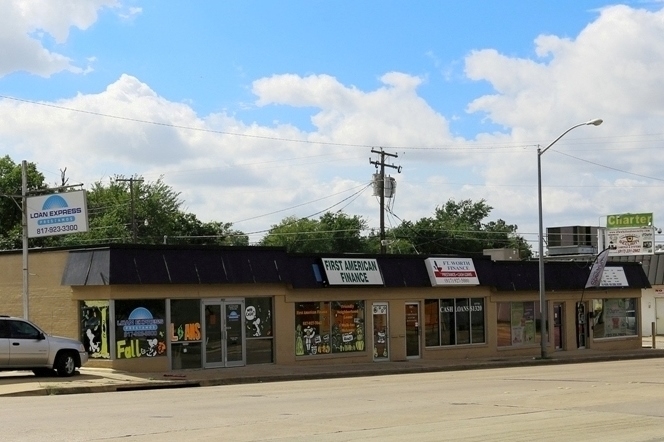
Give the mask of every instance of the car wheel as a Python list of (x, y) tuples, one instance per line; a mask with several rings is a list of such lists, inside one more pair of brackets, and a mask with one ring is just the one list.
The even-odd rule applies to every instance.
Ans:
[(55, 373), (52, 369), (44, 368), (37, 368), (39, 369), (34, 369), (32, 370), (36, 377), (49, 377), (54, 375)]
[(55, 367), (59, 375), (65, 377), (71, 376), (74, 374), (76, 367), (76, 363), (73, 355), (69, 352), (65, 352), (58, 355), (55, 365)]

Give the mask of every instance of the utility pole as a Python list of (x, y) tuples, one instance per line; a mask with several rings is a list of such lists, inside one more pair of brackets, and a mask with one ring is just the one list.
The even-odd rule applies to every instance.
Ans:
[(145, 180), (134, 178), (133, 176), (128, 179), (116, 179), (117, 182), (129, 182), (130, 190), (131, 209), (132, 229), (132, 242), (135, 243), (137, 242), (137, 228), (135, 214), (135, 209), (134, 186), (134, 182), (142, 183)]
[(378, 182), (378, 188), (380, 203), (380, 253), (385, 255), (386, 251), (385, 230), (384, 223), (385, 201), (385, 167), (389, 167), (397, 170), (399, 174), (401, 170), (401, 166), (396, 166), (393, 164), (385, 164), (385, 157), (399, 158), (397, 154), (386, 153), (381, 147), (379, 151), (372, 148), (371, 152), (380, 155), (380, 161), (374, 161), (370, 159), (370, 164), (375, 165), (377, 169), (380, 167)]

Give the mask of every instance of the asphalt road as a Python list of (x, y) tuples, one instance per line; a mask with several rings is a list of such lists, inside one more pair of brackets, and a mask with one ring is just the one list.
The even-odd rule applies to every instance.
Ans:
[(433, 373), (179, 389), (36, 397), (1, 398), (0, 407), (0, 439), (15, 441), (187, 441), (458, 441), (664, 441), (664, 359), (654, 359)]

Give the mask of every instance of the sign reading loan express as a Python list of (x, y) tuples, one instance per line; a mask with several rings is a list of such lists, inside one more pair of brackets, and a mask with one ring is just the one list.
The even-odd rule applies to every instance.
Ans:
[(86, 232), (88, 228), (87, 209), (85, 191), (76, 191), (63, 193), (31, 197), (27, 197), (27, 216), (28, 238), (61, 235), (73, 233)]
[(330, 285), (383, 285), (383, 280), (376, 259), (330, 258), (322, 258), (323, 267)]

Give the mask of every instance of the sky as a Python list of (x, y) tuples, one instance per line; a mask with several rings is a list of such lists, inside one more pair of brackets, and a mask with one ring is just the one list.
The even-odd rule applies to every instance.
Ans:
[(485, 201), (492, 209), (486, 222), (500, 219), (514, 225), (536, 252), (538, 236), (537, 153), (573, 126), (601, 117), (603, 125), (581, 125), (568, 132), (541, 156), (544, 227), (582, 225), (605, 226), (609, 214), (653, 212), (655, 226), (664, 228), (664, 186), (659, 157), (664, 151), (664, 1), (611, 2), (596, 0), (503, 0), (494, 3), (481, 0), (414, 2), (383, 0), (178, 1), (170, 0), (0, 0), (0, 155), (36, 163), (49, 185), (58, 185), (65, 169), (69, 184), (109, 183), (112, 178), (137, 176), (151, 182), (161, 179), (179, 193), (185, 209), (204, 221), (230, 222), (255, 242), (286, 216), (317, 218), (327, 211), (363, 216), (370, 228), (379, 229), (380, 207), (370, 185), (380, 149), (390, 154), (386, 171), (398, 184), (385, 218), (387, 228), (429, 216), (449, 200)]

